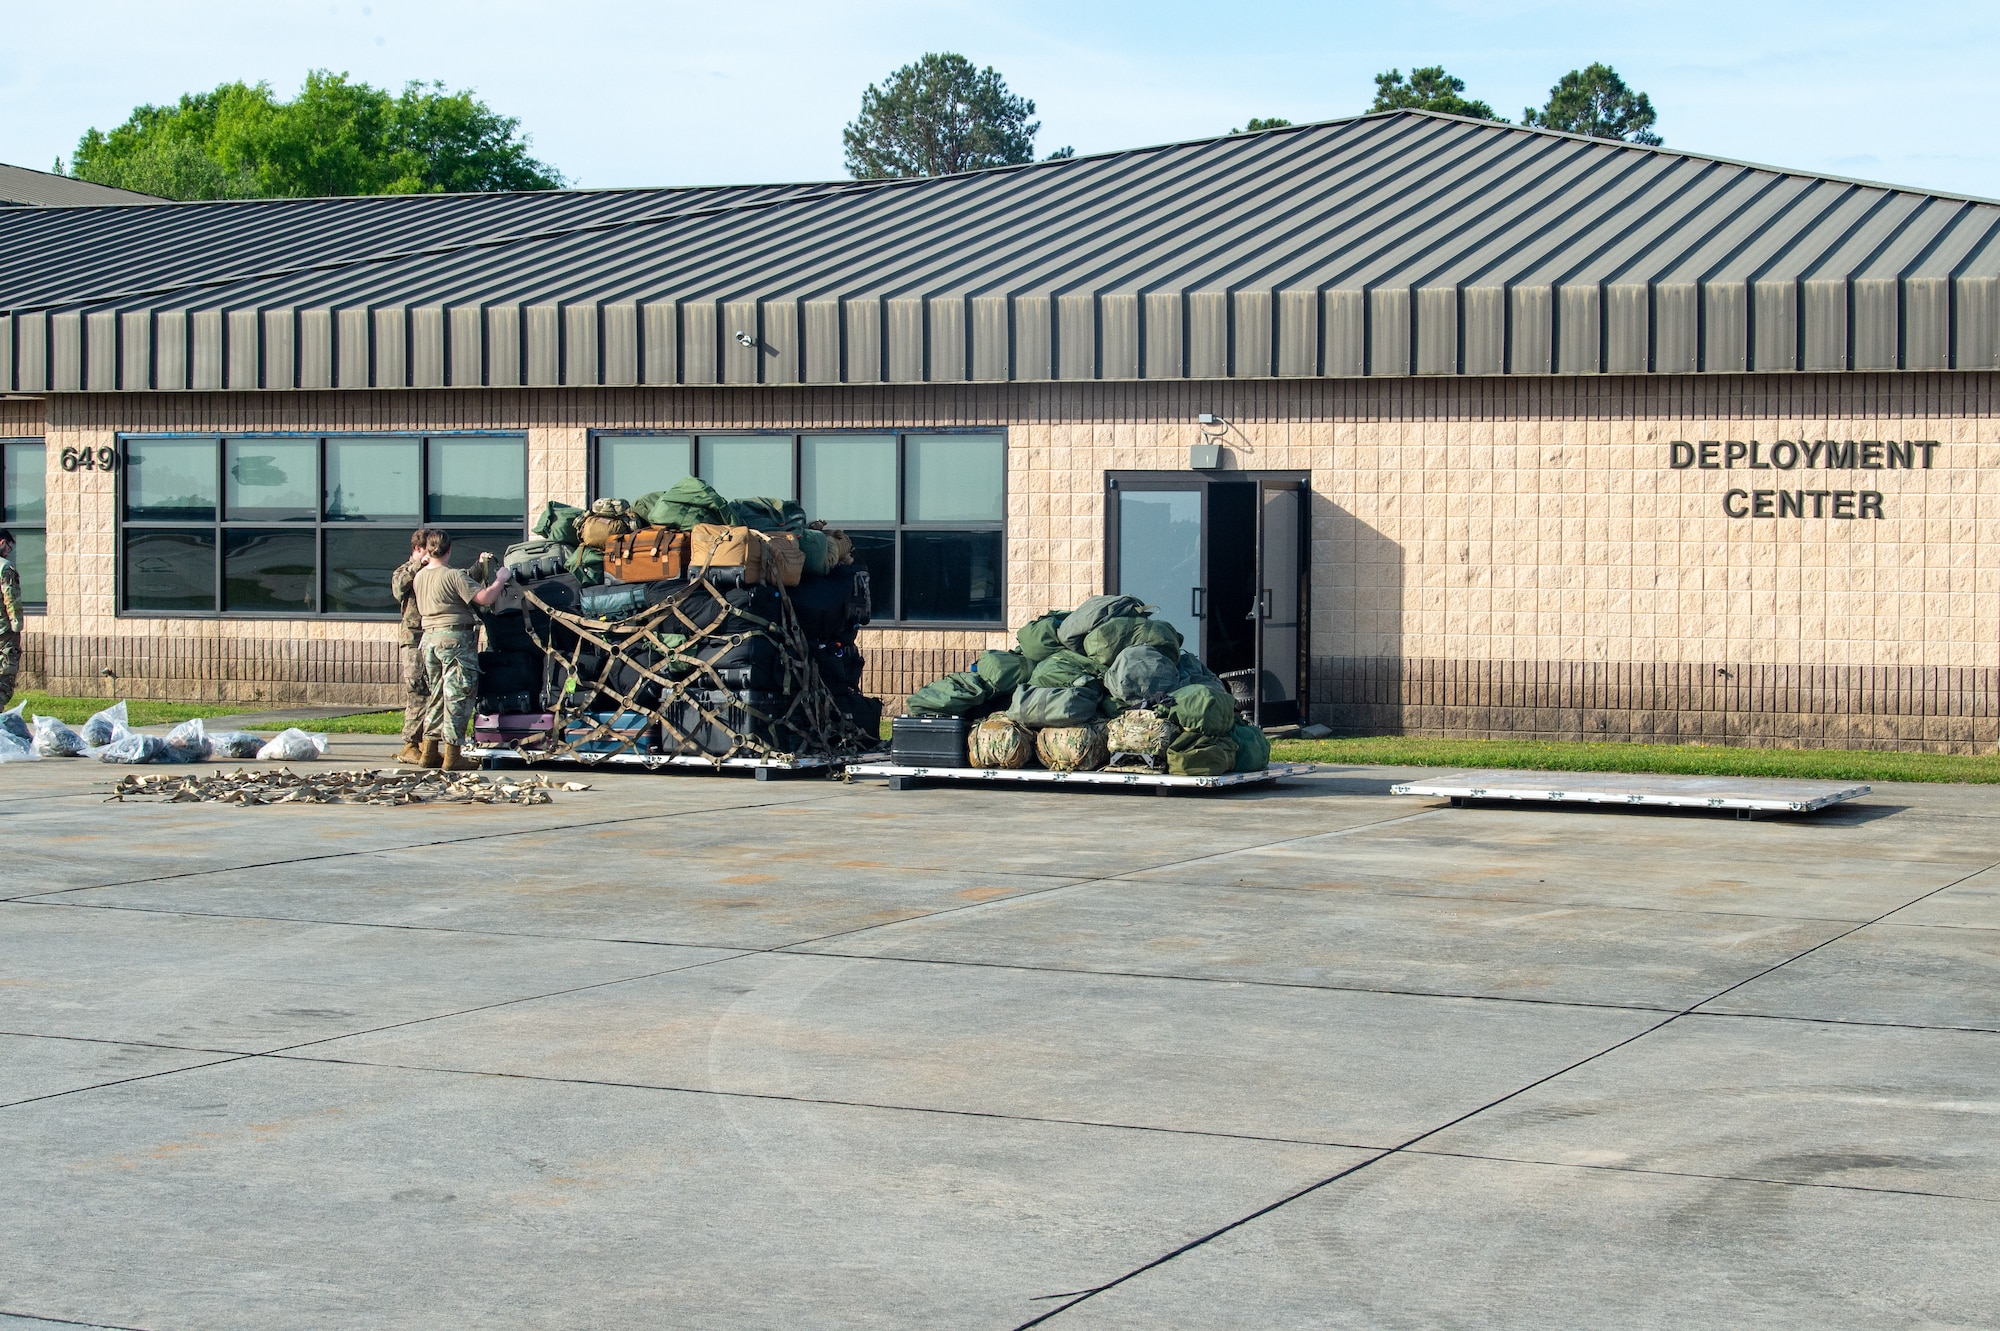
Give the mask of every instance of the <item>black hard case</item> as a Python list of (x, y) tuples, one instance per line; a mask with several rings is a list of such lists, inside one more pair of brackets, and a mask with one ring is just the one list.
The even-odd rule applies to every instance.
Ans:
[(968, 766), (968, 735), (972, 722), (963, 717), (915, 717), (897, 716), (892, 723), (891, 755), (895, 762), (907, 765), (962, 768)]

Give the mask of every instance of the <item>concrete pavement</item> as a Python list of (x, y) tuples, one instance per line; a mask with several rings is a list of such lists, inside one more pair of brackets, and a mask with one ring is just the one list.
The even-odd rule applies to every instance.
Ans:
[[(1111, 793), (590, 774), (594, 789), (540, 808), (243, 808), (104, 804), (112, 768), (58, 761), (0, 767), (0, 1330), (74, 1324), (164, 1330), (345, 1327), (1991, 1327), (2000, 1230), (2000, 790), (1896, 786), (1807, 820), (1550, 808), (1455, 809), (1386, 794), (1398, 771), (1348, 768), (1229, 798), (1164, 800)], [(339, 736), (330, 762), (385, 764), (394, 741)]]

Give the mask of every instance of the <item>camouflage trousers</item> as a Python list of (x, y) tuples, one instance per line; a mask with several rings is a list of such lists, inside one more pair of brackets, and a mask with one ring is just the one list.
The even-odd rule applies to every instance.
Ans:
[(12, 631), (0, 630), (0, 709), (6, 708), (11, 700), (16, 686), (22, 659), (21, 635)]
[(425, 733), (426, 715), (430, 694), (421, 647), (414, 644), (399, 647), (399, 655), (405, 689), (403, 736), (406, 743), (420, 745)]
[(478, 687), (478, 631), (469, 629), (432, 629), (425, 632), (420, 648), (427, 694), (424, 734), (445, 744), (460, 746), (466, 742), (474, 716)]

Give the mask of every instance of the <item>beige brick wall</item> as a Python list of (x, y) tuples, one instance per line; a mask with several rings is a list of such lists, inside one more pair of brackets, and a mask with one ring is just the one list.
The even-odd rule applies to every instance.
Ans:
[[(53, 468), (60, 447), (108, 444), (119, 430), (523, 428), (529, 433), (531, 503), (583, 494), (587, 429), (1000, 425), (1010, 428), (1009, 624), (1101, 589), (1103, 472), (1113, 469), (1184, 469), (1198, 411), (1228, 417), (1231, 465), (1313, 474), (1311, 647), (1317, 715), (1346, 727), (1441, 733), (1566, 733), (1771, 743), (1876, 743), (1962, 747), (2000, 739), (1992, 699), (2000, 625), (2000, 413), (1992, 374), (1611, 379), (1312, 381), (713, 390), (559, 390), (81, 396), (50, 399), (51, 604), (41, 656), (70, 680), (100, 656), (141, 671), (150, 657), (231, 659), (228, 678), (152, 672), (159, 689), (216, 688), (233, 697), (394, 693), (388, 626), (308, 622), (118, 620), (113, 614), (111, 478)], [(1670, 469), (1669, 440), (1936, 439), (1933, 469), (1874, 473), (1791, 472), (1802, 483), (1883, 491), (1883, 521), (1728, 519), (1721, 493), (1751, 473)], [(1005, 635), (872, 631), (873, 689), (894, 697)], [(1725, 697), (1707, 685), (1739, 680)]]

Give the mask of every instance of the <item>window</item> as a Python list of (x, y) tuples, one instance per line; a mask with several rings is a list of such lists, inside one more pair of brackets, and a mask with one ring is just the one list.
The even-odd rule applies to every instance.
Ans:
[(395, 617), (399, 608), (390, 590), (390, 574), (409, 557), (409, 533), (419, 525), (441, 526), (454, 536), (453, 563), (462, 567), (523, 538), (526, 521), (525, 441), (517, 436), (377, 436), (350, 437), (280, 436), (130, 437), (123, 440), (120, 582), (120, 613), (181, 615)]
[(641, 432), (600, 432), (593, 440), (591, 495), (635, 499), (692, 473), (706, 480), (726, 497), (797, 499), (811, 518), (845, 530), (855, 541), (855, 558), (870, 569), (876, 623), (909, 626), (985, 626), (1005, 623), (1005, 435), (996, 431), (938, 432), (881, 432), (786, 434), (649, 434)]
[(0, 526), (12, 531), (17, 541), (14, 560), (20, 580), (23, 601), (32, 608), (46, 605), (46, 510), (45, 449), (41, 440), (0, 441)]

